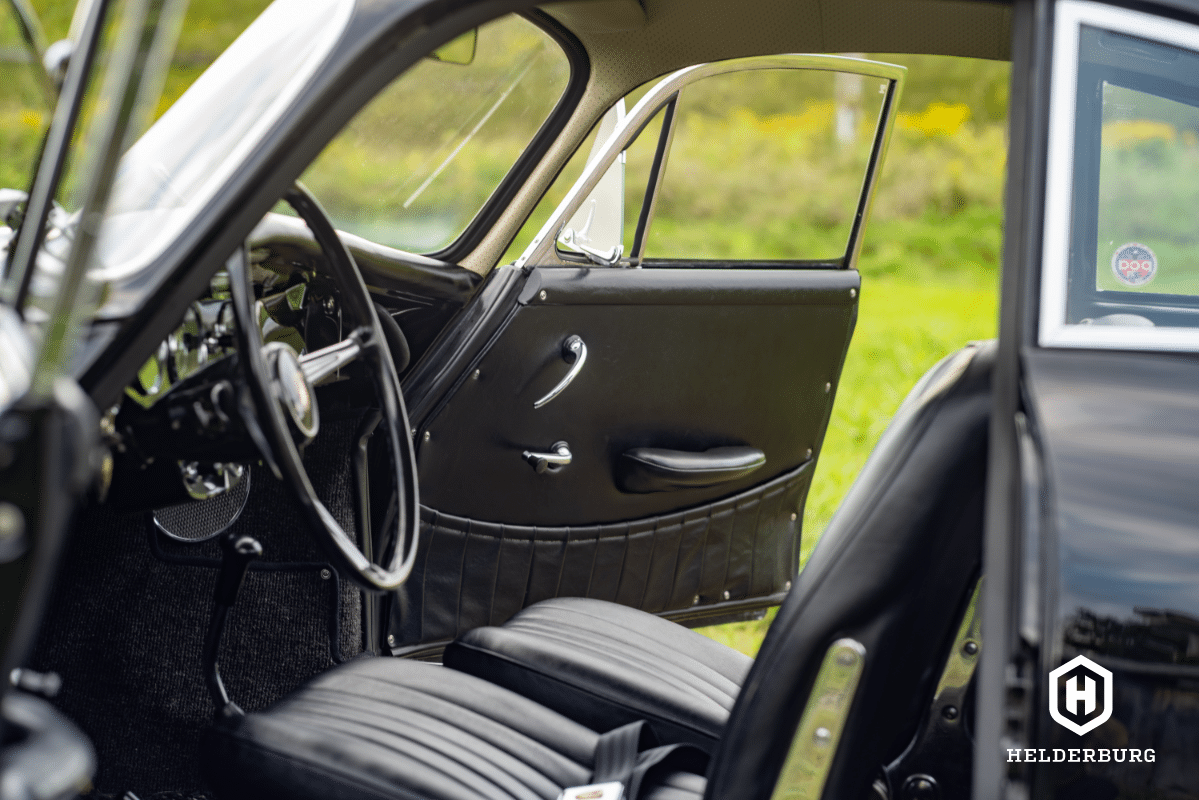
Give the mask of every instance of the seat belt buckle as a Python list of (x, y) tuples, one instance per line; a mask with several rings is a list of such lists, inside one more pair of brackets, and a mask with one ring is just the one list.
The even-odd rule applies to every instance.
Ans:
[(624, 796), (624, 785), (618, 781), (565, 788), (559, 796), (557, 800), (621, 800)]

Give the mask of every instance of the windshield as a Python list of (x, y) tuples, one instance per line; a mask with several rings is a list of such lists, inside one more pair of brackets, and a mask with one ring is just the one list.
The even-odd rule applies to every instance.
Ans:
[(180, 232), (199, 206), (208, 200), (291, 103), (338, 39), (352, 11), (353, 0), (279, 0), (265, 11), (126, 154), (121, 163), (108, 214), (101, 233), (93, 279), (104, 282), (128, 277), (156, 257)]
[(301, 180), (316, 194), (339, 229), (391, 247), (419, 253), (434, 253), (448, 247), (472, 221), (549, 116), (565, 90), (570, 77), (570, 63), (560, 46), (538, 26), (516, 15), (506, 15), (448, 45), (470, 56), (457, 62), (424, 58), (399, 76), (356, 115), (305, 172)]

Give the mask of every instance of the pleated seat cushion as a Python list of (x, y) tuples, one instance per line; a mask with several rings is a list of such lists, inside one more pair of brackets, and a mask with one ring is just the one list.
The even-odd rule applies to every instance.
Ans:
[(642, 611), (605, 601), (583, 598), (559, 598), (540, 602), (522, 611), (502, 626), (477, 628), (461, 636), (445, 650), (445, 666), (480, 677), (518, 693), (595, 730), (608, 730), (636, 720), (648, 720), (662, 742), (690, 742), (710, 750), (719, 738), (753, 659), (684, 627)]
[[(357, 659), (319, 676), (273, 707), (206, 730), (200, 749), (204, 777), (221, 798), (253, 798), (257, 800), (418, 800), (555, 800), (564, 787), (589, 784), (598, 734), (530, 700), (482, 680), (432, 664), (383, 657)], [(670, 774), (642, 792), (643, 800), (701, 800), (705, 780), (698, 775)]]

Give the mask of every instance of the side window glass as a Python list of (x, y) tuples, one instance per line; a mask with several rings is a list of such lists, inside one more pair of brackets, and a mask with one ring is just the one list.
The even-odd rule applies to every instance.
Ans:
[[(644, 257), (647, 262), (659, 259), (838, 261), (843, 258), (859, 204), (887, 87), (886, 80), (844, 73), (803, 69), (765, 69), (714, 75), (686, 87), (680, 94), (672, 143), (647, 238)], [(635, 217), (640, 201), (630, 213)]]
[(309, 167), (301, 178), (322, 203), (339, 229), (394, 248), (421, 253), (438, 252), (453, 243), (480, 210), (536, 134), (564, 93), (570, 77), (570, 63), (559, 45), (546, 33), (524, 18), (510, 15), (492, 22), (437, 51), (441, 57), (425, 59), (403, 73), (358, 114)]
[[(653, 160), (662, 129), (665, 112), (660, 111), (652, 117), (638, 136), (621, 154), (616, 164), (610, 167), (599, 187), (588, 196), (582, 206), (557, 234), (556, 248), (559, 258), (589, 264), (579, 243), (594, 251), (608, 252), (614, 244), (619, 244), (619, 265), (628, 266)], [(509, 246), (499, 264), (512, 263), (527, 249), (546, 220), (565, 198), (567, 193), (594, 158), (619, 119), (652, 84), (648, 84), (621, 100), (595, 126), (567, 163)], [(586, 233), (585, 240), (577, 234), (580, 229)], [(623, 189), (616, 190), (623, 181)]]
[[(637, 234), (640, 225), (643, 206), (653, 174), (653, 164), (663, 132), (664, 121), (670, 112), (669, 106), (657, 112), (605, 173), (598, 186), (591, 193), (558, 235), (557, 251), (560, 258), (584, 263), (588, 262), (612, 266), (627, 266), (638, 245)], [(593, 146), (593, 157), (606, 139), (605, 125), (601, 122)], [(614, 119), (610, 111), (605, 121)], [(615, 109), (623, 109), (623, 101)]]
[(1199, 164), (1199, 108), (1192, 97), (1190, 103), (1102, 81), (1102, 115), (1097, 223), (1096, 284), (1097, 290), (1199, 296), (1199, 243), (1194, 230), (1199, 204), (1199, 184), (1179, 177), (1194, 175)]
[[(570, 252), (585, 254), (597, 263), (615, 265), (622, 255), (621, 239), (623, 222), (625, 171), (625, 155), (623, 151), (609, 166), (582, 205), (568, 221), (558, 237), (558, 245)], [(594, 140), (586, 163), (589, 167), (601, 158), (603, 146), (625, 118), (625, 105), (623, 98), (606, 113), (592, 135)]]
[(1038, 337), (1041, 346), (1199, 351), (1199, 241), (1193, 232), (1199, 207), (1199, 181), (1194, 178), (1199, 152), (1199, 27), (1101, 3), (1060, 0), (1055, 18)]

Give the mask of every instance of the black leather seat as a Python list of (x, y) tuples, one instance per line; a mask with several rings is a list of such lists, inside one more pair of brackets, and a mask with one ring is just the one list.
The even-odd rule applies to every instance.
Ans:
[[(737, 651), (652, 614), (603, 601), (580, 598), (559, 598), (532, 605), (501, 626), (481, 627), (465, 633), (447, 648), (444, 663), (518, 692), (600, 731), (638, 719), (649, 720), (662, 741), (691, 742), (711, 749), (719, 739), (753, 661)], [(980, 349), (988, 351), (980, 361), (989, 364), (990, 345), (971, 346), (936, 364), (910, 393), (830, 527), (831, 532), (858, 522), (869, 497), (876, 500), (899, 461), (924, 433), (931, 411), (959, 382)], [(943, 431), (943, 446), (958, 451), (961, 457), (975, 456), (985, 444), (963, 436), (960, 423)], [(919, 519), (902, 513), (894, 519), (894, 537), (910, 536), (909, 527)], [(982, 385), (984, 402), (975, 409), (975, 418), (958, 421), (976, 426), (988, 413), (986, 385)]]
[(461, 636), (445, 650), (444, 664), (514, 690), (596, 730), (607, 730), (642, 718), (650, 722), (661, 741), (693, 743), (710, 750), (718, 740), (753, 660), (741, 653), (696, 632), (643, 611), (600, 600), (584, 598), (562, 598), (540, 602), (524, 610), (502, 626), (477, 628)]
[[(599, 734), (532, 701), (480, 679), (431, 664), (391, 658), (361, 658), (319, 676), (268, 711), (218, 723), (204, 733), (201, 758), (206, 781), (223, 798), (282, 800), (361, 798), (365, 800), (555, 800), (563, 788), (590, 784)], [(658, 775), (640, 796), (646, 800), (701, 800), (705, 784), (703, 776), (681, 772)]]
[[(982, 344), (957, 353), (934, 368), (908, 398), (842, 504), (782, 607), (741, 687), (705, 777), (675, 772), (648, 780), (639, 800), (768, 800), (774, 791), (821, 664), (834, 640), (850, 636), (864, 648), (864, 669), (837, 747), (853, 757), (833, 757), (823, 797), (865, 797), (879, 767), (899, 753), (929, 704), (939, 664), (980, 571), (993, 346)], [(207, 779), (222, 798), (454, 800), (483, 797), (555, 800), (561, 788), (590, 781), (600, 734), (522, 694), (538, 695), (553, 705), (555, 692), (583, 693), (587, 686), (562, 673), (547, 680), (548, 670), (517, 667), (488, 675), (511, 683), (521, 694), (461, 671), (399, 659), (375, 658), (350, 662), (315, 679), (275, 707), (211, 729), (204, 737), (202, 760)], [(689, 649), (690, 661), (676, 657), (698, 633), (658, 630), (663, 623), (608, 606), (616, 627), (606, 627), (609, 640), (637, 641), (657, 658), (645, 668), (665, 672), (661, 680), (627, 681), (629, 714), (670, 703), (655, 689), (707, 658)], [(597, 655), (589, 682), (628, 666)], [(558, 644), (545, 649), (556, 654), (575, 634), (547, 632)], [(648, 631), (648, 639), (636, 639), (633, 630)]]
[[(930, 371), (908, 397), (842, 503), (777, 614), (742, 689), (713, 759), (705, 800), (766, 800), (771, 797), (792, 745), (791, 740), (822, 663), (833, 642), (844, 637), (856, 640), (865, 650), (863, 671), (822, 792), (824, 798), (868, 797), (880, 766), (890, 763), (909, 744), (915, 723), (928, 711), (941, 667), (981, 572), (994, 343), (980, 343), (953, 354)], [(901, 796), (902, 775), (889, 796)]]

